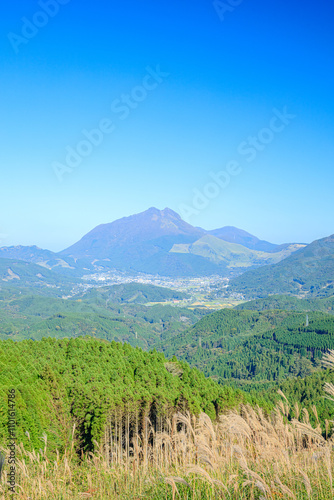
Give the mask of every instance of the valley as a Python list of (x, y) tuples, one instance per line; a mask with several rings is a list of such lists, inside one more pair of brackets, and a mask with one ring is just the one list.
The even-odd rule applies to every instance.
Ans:
[(0, 441), (5, 439), (5, 394), (12, 383), (17, 388), (19, 425), (18, 434), (26, 453), (35, 453), (42, 435), (48, 438), (43, 457), (67, 456), (71, 434), (72, 458), (95, 456), (102, 448), (106, 461), (104, 468), (115, 462), (123, 469), (133, 462), (134, 450), (138, 449), (137, 463), (144, 464), (146, 453), (152, 455), (159, 445), (159, 440), (175, 434), (175, 422), (179, 419), (177, 433), (194, 418), (208, 418), (216, 425), (225, 415), (261, 412), (268, 419), (284, 407), (282, 418), (302, 423), (301, 414), (308, 416), (303, 422), (311, 427), (325, 421), (326, 433), (332, 434), (332, 403), (323, 397), (323, 388), (334, 382), (334, 371), (324, 368), (322, 361), (327, 352), (334, 352), (334, 304), (333, 281), (334, 243), (333, 236), (308, 244), (272, 245), (232, 226), (210, 232), (190, 226), (171, 210), (150, 209), (144, 213), (96, 228), (70, 249), (57, 254), (34, 247), (0, 247), (0, 371), (2, 378), (0, 412)]
[[(229, 300), (219, 301), (220, 298), (214, 299), (216, 289), (222, 290), (228, 288), (229, 279), (218, 276), (206, 276), (194, 278), (174, 278), (157, 275), (150, 275), (141, 273), (137, 274), (128, 274), (115, 271), (104, 272), (87, 275), (82, 278), (87, 284), (83, 285), (86, 289), (93, 286), (110, 286), (118, 284), (125, 284), (130, 283), (145, 284), (154, 286), (167, 288), (188, 294), (186, 298), (171, 301), (170, 303), (175, 305), (191, 307), (193, 306), (218, 308), (227, 305), (231, 305), (231, 301), (238, 304), (237, 297), (232, 296)], [(73, 294), (77, 293), (75, 288)]]

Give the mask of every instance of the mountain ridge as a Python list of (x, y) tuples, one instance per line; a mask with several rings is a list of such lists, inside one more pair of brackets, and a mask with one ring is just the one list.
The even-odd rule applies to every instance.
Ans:
[(92, 271), (113, 269), (130, 272), (141, 272), (166, 276), (201, 276), (217, 274), (226, 277), (233, 277), (247, 270), (272, 263), (285, 258), (298, 249), (298, 244), (289, 244), (277, 245), (261, 240), (247, 232), (232, 226), (225, 226), (219, 229), (208, 231), (185, 222), (178, 213), (167, 207), (162, 210), (150, 206), (146, 211), (118, 219), (112, 222), (98, 225), (87, 233), (78, 241), (69, 247), (57, 253), (41, 249), (35, 246), (25, 247), (21, 246), (0, 248), (0, 258), (13, 258), (37, 264), (48, 269), (74, 276), (79, 276)]
[[(215, 231), (220, 238), (213, 235), (211, 231), (196, 227), (182, 220), (179, 214), (168, 208), (162, 210), (152, 207), (141, 213), (119, 219), (111, 223), (99, 225), (82, 237), (78, 242), (59, 253), (64, 257), (80, 258), (109, 259), (115, 268), (130, 270), (155, 274), (188, 276), (192, 275), (215, 274), (229, 276), (231, 267), (237, 274), (245, 267), (250, 267), (267, 264), (281, 257), (267, 257), (267, 261), (261, 254), (251, 254), (248, 248), (243, 249), (247, 255), (245, 265), (229, 265), (231, 260), (218, 257), (214, 259), (209, 257), (216, 252), (210, 246), (210, 242), (214, 245), (215, 241), (209, 238), (214, 238), (218, 241), (226, 241), (226, 246), (231, 243), (223, 239), (223, 228)], [(238, 241), (251, 240), (248, 246), (266, 246), (270, 252), (275, 253), (276, 245), (264, 242), (244, 231), (229, 227), (229, 239), (233, 239), (231, 235), (233, 230)], [(208, 248), (206, 252), (187, 251), (187, 245), (196, 245), (203, 237), (208, 239)], [(296, 250), (287, 244), (286, 249), (287, 255)], [(228, 253), (233, 257), (233, 251), (226, 252), (221, 243), (222, 253)], [(287, 256), (282, 253), (282, 257)]]
[(304, 297), (326, 297), (334, 294), (334, 234), (327, 237), (315, 241), (291, 255), (279, 263), (254, 270), (248, 271), (242, 275), (232, 280), (229, 287), (231, 291), (243, 294), (248, 299), (262, 298), (271, 295), (280, 295), (284, 294), (297, 295)]

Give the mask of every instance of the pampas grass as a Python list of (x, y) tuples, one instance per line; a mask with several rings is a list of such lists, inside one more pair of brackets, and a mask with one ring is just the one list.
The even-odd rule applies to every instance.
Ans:
[[(108, 421), (102, 443), (95, 442), (95, 452), (77, 457), (74, 425), (69, 446), (63, 455), (49, 456), (47, 435), (43, 433), (44, 450), (27, 451), (21, 443), (17, 448), (17, 477), (16, 498), (22, 500), (76, 500), (81, 499), (116, 500), (214, 500), (218, 499), (245, 500), (303, 499), (326, 500), (333, 499), (333, 453), (334, 437), (329, 436), (329, 422), (320, 423), (315, 406), (312, 410), (316, 421), (315, 428), (311, 425), (308, 411), (295, 404), (293, 410), (286, 396), (280, 391), (282, 399), (270, 416), (265, 415), (262, 409), (244, 405), (237, 411), (232, 411), (213, 422), (205, 412), (196, 417), (186, 413), (178, 413), (163, 421), (160, 417), (158, 429), (145, 416), (142, 433), (130, 434), (130, 416), (125, 416), (126, 431), (124, 436), (121, 420), (116, 420), (113, 428)], [(9, 455), (9, 450), (0, 448), (0, 500), (13, 497), (8, 493), (8, 466), (4, 465), (2, 458)], [(323, 358), (324, 366), (334, 369), (334, 351), (329, 351)], [(324, 390), (334, 402), (334, 386), (326, 383)]]
[[(156, 432), (151, 428), (146, 431), (146, 435), (135, 435), (129, 445), (129, 453), (124, 448), (121, 462), (116, 464), (112, 456), (113, 450), (102, 443), (96, 443), (95, 451), (79, 460), (74, 451), (74, 439), (63, 456), (52, 462), (47, 453), (47, 437), (44, 435), (44, 449), (32, 453), (24, 449), (22, 444), (17, 447), (17, 499), (31, 500), (108, 499), (131, 500), (148, 499), (152, 500), (203, 499), (276, 499), (280, 498), (325, 500), (333, 498), (333, 439), (324, 437), (326, 429), (321, 429), (319, 423), (314, 429), (310, 424), (306, 412), (300, 412), (301, 419), (290, 420), (288, 400), (281, 403), (269, 417), (264, 415), (261, 409), (243, 405), (238, 412), (231, 412), (213, 423), (205, 413), (195, 417), (188, 414), (175, 414), (167, 424), (163, 432)], [(0, 487), (0, 500), (11, 497), (6, 491), (7, 471), (5, 467)]]

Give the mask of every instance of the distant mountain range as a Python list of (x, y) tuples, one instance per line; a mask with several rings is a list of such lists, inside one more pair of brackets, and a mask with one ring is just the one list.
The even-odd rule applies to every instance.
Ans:
[[(168, 208), (161, 210), (150, 208), (142, 213), (122, 218), (111, 223), (99, 225), (70, 247), (57, 254), (34, 246), (28, 247), (21, 246), (0, 248), (0, 259), (18, 259), (38, 265), (59, 275), (71, 277), (78, 277), (93, 272), (113, 269), (130, 272), (140, 272), (174, 277), (218, 275), (234, 278), (249, 270), (254, 270), (259, 267), (264, 270), (270, 265), (277, 265), (307, 249), (306, 245), (297, 243), (277, 245), (259, 239), (243, 230), (229, 226), (210, 231), (187, 224), (176, 212)], [(244, 290), (243, 281), (233, 281), (233, 290)]]
[[(84, 236), (81, 240), (59, 254), (65, 260), (69, 258), (90, 260), (97, 266), (169, 276), (198, 276), (212, 274), (227, 276), (238, 274), (246, 269), (279, 261), (299, 249), (303, 245), (287, 245), (283, 248), (260, 240), (250, 234), (235, 228), (224, 228), (213, 231), (207, 231), (201, 228), (196, 228), (182, 220), (177, 213), (168, 208), (161, 210), (151, 208), (146, 211), (132, 216), (123, 218), (111, 223), (98, 226)], [(267, 252), (259, 251), (259, 247), (267, 248)]]

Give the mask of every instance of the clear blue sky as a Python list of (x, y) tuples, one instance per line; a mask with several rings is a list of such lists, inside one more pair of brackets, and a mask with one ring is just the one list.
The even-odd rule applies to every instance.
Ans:
[[(201, 193), (207, 188), (214, 195), (189, 215), (189, 223), (209, 229), (233, 224), (274, 243), (293, 241), (308, 242), (333, 233), (334, 81), (334, 7), (332, 2), (245, 0), (219, 16), (210, 0), (185, 1), (175, 0), (114, 2), (85, 0), (62, 0), (48, 7), (50, 13), (41, 14), (43, 1), (15, 0), (0, 7), (0, 62), (1, 164), (0, 245), (32, 244), (58, 251), (70, 245), (95, 226), (155, 206), (162, 209), (168, 207), (179, 212), (181, 207), (193, 208), (194, 189)], [(75, 170), (64, 172), (61, 183), (54, 170), (55, 161), (65, 165), (66, 147), (76, 148), (84, 139), (83, 130), (90, 131), (106, 120), (110, 133), (103, 133), (102, 144), (92, 146)], [(230, 161), (238, 161), (239, 167), (226, 187), (208, 187), (211, 172), (225, 171)], [(273, 109), (283, 112), (286, 106), (287, 113), (296, 116), (283, 129), (277, 119), (274, 123), (280, 132), (267, 131), (274, 117)], [(258, 151), (246, 154), (247, 144), (259, 135)], [(147, 72), (159, 67), (166, 76), (153, 78)], [(131, 93), (137, 100), (126, 101)]]

